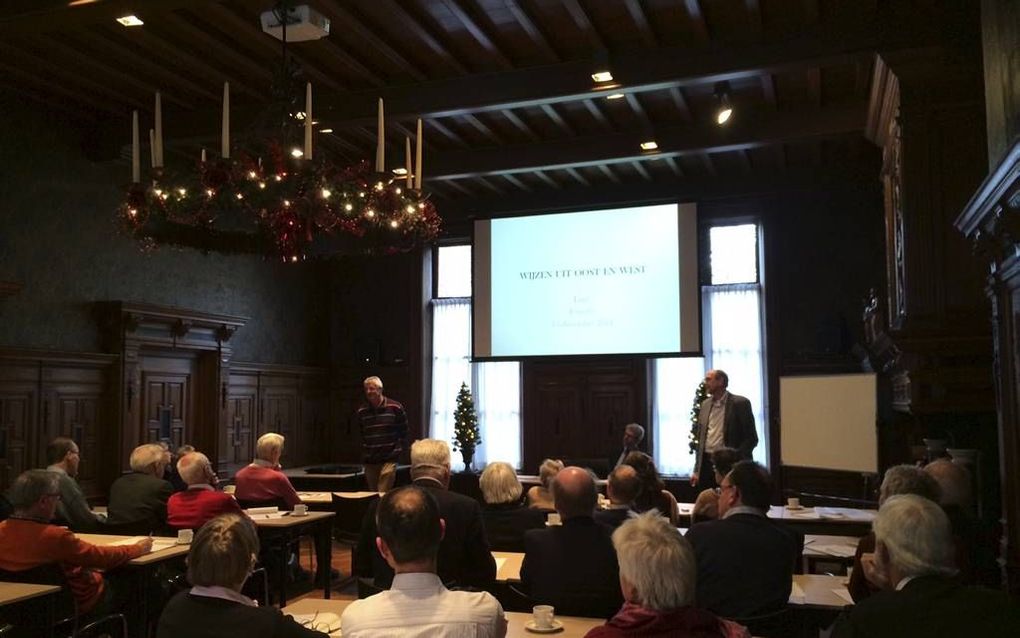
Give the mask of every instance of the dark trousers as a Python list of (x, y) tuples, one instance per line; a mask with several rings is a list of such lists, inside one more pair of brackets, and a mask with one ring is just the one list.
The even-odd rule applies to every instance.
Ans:
[(697, 489), (711, 489), (719, 486), (715, 478), (714, 466), (711, 461), (710, 454), (706, 453), (702, 455), (701, 464), (701, 470), (698, 481)]

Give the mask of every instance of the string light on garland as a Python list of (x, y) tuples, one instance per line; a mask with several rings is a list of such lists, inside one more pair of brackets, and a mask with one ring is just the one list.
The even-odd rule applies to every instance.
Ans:
[(698, 435), (700, 430), (699, 426), (699, 422), (701, 407), (703, 403), (708, 397), (708, 393), (704, 382), (702, 380), (697, 388), (689, 416), (691, 430), (689, 434), (689, 448), (690, 454), (696, 454), (698, 449), (699, 443)]
[(203, 149), (200, 161), (186, 170), (169, 170), (163, 163), (161, 98), (157, 92), (154, 129), (150, 131), (152, 173), (150, 182), (141, 182), (138, 112), (132, 118), (132, 180), (118, 213), (126, 230), (148, 247), (169, 243), (225, 252), (266, 252), (290, 264), (333, 252), (344, 237), (357, 239), (357, 251), (392, 253), (408, 250), (437, 238), (442, 220), (422, 187), (422, 127), (418, 120), (416, 165), (411, 165), (410, 138), (406, 140), (406, 164), (400, 178), (385, 171), (383, 101), (379, 100), (376, 164), (372, 168), (367, 161), (341, 168), (315, 155), (312, 146), (312, 85), (306, 84), (306, 102), (301, 124), (305, 130), (304, 149), (289, 146), (284, 139), (255, 140), (234, 153), (230, 137), (229, 84), (224, 84), (221, 157), (209, 159)]

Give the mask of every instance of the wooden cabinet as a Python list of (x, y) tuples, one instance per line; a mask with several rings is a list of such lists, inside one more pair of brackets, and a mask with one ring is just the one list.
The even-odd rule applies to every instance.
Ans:
[(58, 436), (72, 438), (79, 447), (82, 459), (79, 469), (79, 482), (87, 495), (102, 493), (101, 468), (112, 459), (104, 435), (109, 423), (110, 383), (116, 356), (25, 350), (0, 350), (0, 490), (5, 490), (22, 471), (46, 466), (45, 449), (50, 440)]

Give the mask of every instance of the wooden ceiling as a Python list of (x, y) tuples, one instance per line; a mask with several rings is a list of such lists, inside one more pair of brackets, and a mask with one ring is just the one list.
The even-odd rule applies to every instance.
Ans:
[[(437, 199), (456, 209), (508, 209), (583, 190), (642, 193), (677, 192), (680, 185), (730, 185), (735, 180), (774, 180), (805, 171), (842, 170), (873, 150), (863, 137), (875, 52), (929, 43), (942, 37), (936, 0), (329, 0), (305, 1), (333, 21), (329, 38), (289, 45), (289, 50), (315, 88), (315, 112), (320, 127), (334, 130), (316, 137), (340, 162), (373, 158), (376, 97), (386, 99), (389, 162), (398, 166), (417, 117), (425, 119), (426, 183)], [(118, 157), (129, 139), (131, 109), (139, 109), (148, 129), (155, 90), (162, 91), (168, 163), (197, 157), (199, 147), (217, 148), (222, 81), (231, 81), (234, 121), (241, 127), (265, 108), (280, 59), (280, 42), (261, 32), (257, 18), (274, 0), (101, 0), (75, 6), (53, 0), (14, 0), (0, 20), (0, 69), (4, 91), (52, 111), (63, 125), (89, 132), (93, 157)], [(715, 82), (729, 81), (735, 113), (728, 127), (713, 124)], [(612, 70), (615, 87), (596, 87), (590, 73), (605, 68)], [(125, 29), (113, 20), (124, 13), (138, 14), (145, 26)], [(653, 138), (659, 151), (643, 152), (638, 144)]]

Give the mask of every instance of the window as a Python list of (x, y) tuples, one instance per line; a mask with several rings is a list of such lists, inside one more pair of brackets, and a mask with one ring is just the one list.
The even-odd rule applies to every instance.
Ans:
[(768, 465), (768, 448), (765, 394), (764, 343), (762, 290), (759, 273), (759, 230), (756, 224), (713, 226), (708, 232), (709, 249), (710, 284), (702, 287), (704, 358), (657, 359), (653, 368), (653, 418), (656, 464), (663, 474), (688, 475), (694, 470), (695, 456), (689, 452), (690, 418), (696, 390), (708, 369), (722, 369), (729, 375), (732, 391), (750, 399), (760, 442), (754, 451), (754, 460)]
[[(462, 382), (466, 382), (471, 390), (479, 420), (482, 444), (476, 449), (474, 463), (479, 466), (491, 460), (505, 461), (518, 468), (521, 462), (520, 366), (517, 362), (471, 363), (471, 247), (467, 245), (439, 247), (436, 251), (436, 292), (432, 304), (432, 383), (430, 425), (429, 430), (431, 438), (453, 442), (456, 399)], [(453, 469), (463, 469), (459, 453), (453, 453)]]

